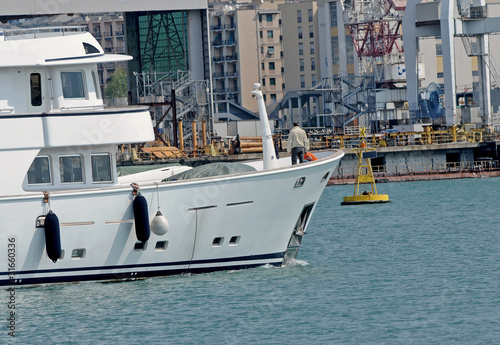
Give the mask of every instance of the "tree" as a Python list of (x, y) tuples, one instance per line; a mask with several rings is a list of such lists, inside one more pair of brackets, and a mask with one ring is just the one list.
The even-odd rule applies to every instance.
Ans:
[(127, 97), (127, 77), (125, 69), (119, 69), (112, 74), (111, 79), (107, 85), (104, 94), (106, 98), (118, 98)]

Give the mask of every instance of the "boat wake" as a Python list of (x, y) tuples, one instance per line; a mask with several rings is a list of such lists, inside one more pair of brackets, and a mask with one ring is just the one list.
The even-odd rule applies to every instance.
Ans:
[(309, 266), (309, 263), (303, 260), (294, 259), (290, 259), (284, 266), (284, 267), (288, 267), (301, 266), (299, 267)]

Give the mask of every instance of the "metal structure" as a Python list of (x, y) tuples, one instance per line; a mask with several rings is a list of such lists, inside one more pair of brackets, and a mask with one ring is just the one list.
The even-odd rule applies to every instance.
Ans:
[(141, 55), (141, 66), (143, 72), (164, 72), (182, 70), (188, 69), (187, 39), (187, 11), (167, 11), (169, 12), (151, 13), (139, 16), (138, 20), (139, 30), (139, 39)]
[(331, 114), (334, 126), (343, 128), (352, 121), (364, 115), (367, 124), (376, 118), (376, 86), (374, 76), (336, 76), (329, 78), (323, 78), (321, 88), (325, 114)]
[(390, 63), (390, 55), (394, 53), (399, 54), (403, 53), (401, 26), (403, 16), (406, 5), (406, 0), (373, 0), (369, 1), (354, 0), (343, 2), (344, 10), (344, 21), (352, 37), (357, 54), (361, 61), (362, 75), (374, 75), (377, 82), (381, 81), (390, 80), (391, 76), (384, 75), (384, 65)]
[(158, 138), (163, 137), (159, 134), (172, 132), (173, 136), (173, 145), (177, 147), (177, 121), (182, 121), (184, 130), (184, 138), (190, 138), (193, 134), (191, 128), (192, 121), (199, 122), (205, 121), (209, 122), (209, 113), (208, 82), (204, 80), (194, 80), (189, 71), (179, 71), (167, 73), (134, 73), (136, 86), (134, 103), (149, 105), (153, 107), (154, 111), (155, 130)]
[(418, 42), (421, 37), (441, 37), (442, 43), (443, 60), (449, 62), (444, 65), (445, 120), (447, 125), (451, 126), (459, 122), (456, 110), (455, 59), (454, 37), (461, 37), (468, 55), (478, 57), (478, 76), (479, 102), (484, 125), (491, 125), (492, 121), (491, 96), (491, 76), (497, 85), (500, 79), (490, 57), (489, 34), (495, 34), (500, 32), (500, 18), (488, 17), (488, 11), (485, 1), (462, 0), (457, 3), (451, 0), (443, 0), (439, 2), (422, 2), (418, 0), (409, 0), (403, 22), (408, 98), (411, 118), (415, 118), (419, 112), (418, 105), (418, 70), (416, 58), (418, 54)]

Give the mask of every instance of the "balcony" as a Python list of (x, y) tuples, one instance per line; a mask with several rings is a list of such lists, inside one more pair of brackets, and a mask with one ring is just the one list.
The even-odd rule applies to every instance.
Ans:
[(109, 63), (105, 63), (105, 66), (106, 70), (115, 70), (116, 68), (116, 67), (115, 63), (111, 62), (107, 62)]
[(212, 46), (215, 48), (218, 47), (222, 47), (224, 44), (224, 42), (220, 40), (217, 40), (212, 42)]

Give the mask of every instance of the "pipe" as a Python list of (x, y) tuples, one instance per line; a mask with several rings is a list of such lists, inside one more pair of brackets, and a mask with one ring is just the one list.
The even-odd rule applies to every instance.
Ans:
[(197, 152), (197, 136), (196, 125), (196, 121), (192, 121), (192, 133), (193, 151), (193, 157), (197, 157), (196, 150)]
[(183, 125), (182, 120), (179, 120), (178, 122), (179, 140), (179, 147), (181, 151), (184, 151), (184, 146), (183, 129)]
[(207, 146), (206, 133), (206, 121), (202, 121), (202, 143), (203, 147), (206, 147)]

